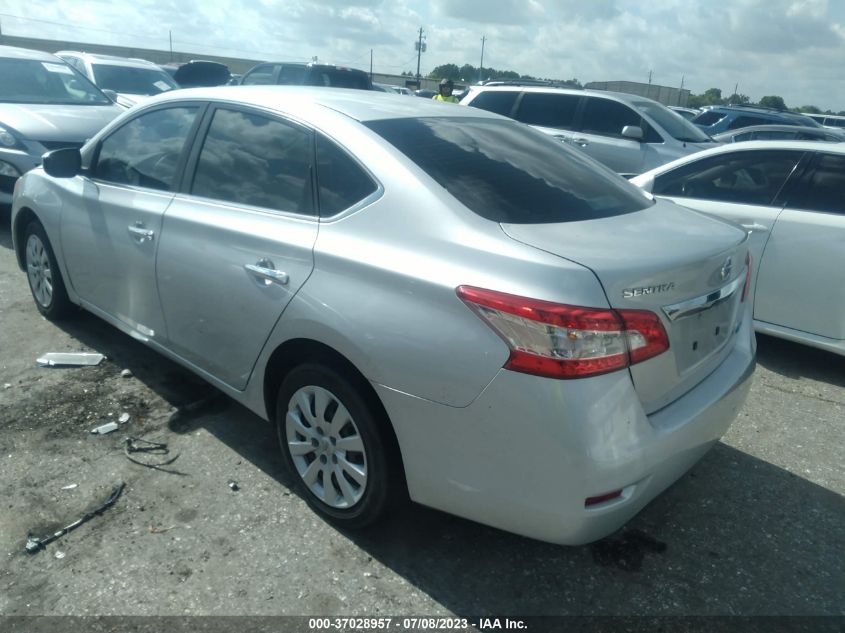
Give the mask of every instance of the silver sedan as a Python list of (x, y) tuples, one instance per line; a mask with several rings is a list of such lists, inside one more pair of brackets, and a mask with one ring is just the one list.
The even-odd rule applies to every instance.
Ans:
[(748, 240), (742, 230), (647, 195), (592, 160), (521, 124), (483, 111), (352, 90), (268, 87), (184, 90), (155, 98), (121, 116), (80, 150), (57, 150), (17, 184), (12, 214), (14, 246), (40, 312), (51, 319), (68, 317), (78, 305), (183, 365), (276, 425), (283, 458), (313, 509), (347, 528), (370, 524), (402, 497), (499, 528), (555, 543), (582, 544), (613, 532), (686, 471), (724, 434), (746, 397), (756, 358), (750, 308)]

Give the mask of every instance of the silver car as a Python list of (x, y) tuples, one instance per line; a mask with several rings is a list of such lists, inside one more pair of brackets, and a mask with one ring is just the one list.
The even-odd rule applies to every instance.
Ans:
[(13, 186), (19, 176), (40, 163), (42, 155), (49, 150), (66, 147), (79, 147), (123, 111), (87, 80), (60, 59), (47, 53), (14, 47), (0, 46), (0, 205), (11, 204)]
[(14, 247), (41, 313), (60, 319), (77, 304), (185, 366), (277, 426), (282, 455), (313, 509), (347, 527), (366, 526), (404, 495), (420, 503), (536, 539), (569, 544), (588, 542), (613, 532), (686, 471), (723, 435), (745, 400), (755, 363), (746, 234), (733, 225), (654, 199), (581, 154), (521, 124), (483, 111), (354, 90), (287, 87), (231, 87), (189, 90), (156, 97), (123, 115), (82, 149), (55, 151), (19, 182), (12, 213)]

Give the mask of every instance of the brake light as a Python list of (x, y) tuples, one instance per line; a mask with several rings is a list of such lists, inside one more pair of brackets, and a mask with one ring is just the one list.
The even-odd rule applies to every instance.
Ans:
[(753, 258), (751, 256), (749, 251), (746, 255), (746, 274), (745, 278), (744, 285), (741, 297), (741, 302), (744, 302), (747, 296), (749, 290), (751, 279)]
[(468, 286), (461, 286), (456, 289), (457, 295), (503, 339), (511, 350), (510, 357), (504, 367), (519, 372), (559, 379), (579, 378), (612, 372), (655, 356), (669, 349), (668, 337), (658, 315), (642, 310), (619, 310), (583, 307), (559, 304)]

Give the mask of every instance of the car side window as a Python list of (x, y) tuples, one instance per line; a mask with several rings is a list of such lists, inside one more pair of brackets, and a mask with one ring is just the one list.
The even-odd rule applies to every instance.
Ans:
[(218, 108), (214, 114), (200, 152), (191, 189), (192, 194), (231, 203), (262, 207), (275, 210), (314, 215), (314, 208), (311, 173), (313, 150), (312, 132), (293, 124), (264, 116), (241, 111)]
[(370, 177), (355, 161), (333, 142), (318, 134), (316, 142), (317, 168), (317, 179), (320, 214), (323, 218), (334, 215), (356, 204), (377, 190), (377, 185)]
[(740, 142), (757, 139), (759, 133), (755, 132), (746, 132), (744, 133), (740, 133), (733, 136), (733, 142)]
[(638, 126), (643, 127), (641, 116), (631, 108), (621, 103), (608, 99), (589, 97), (586, 102), (582, 117), (581, 130), (585, 133), (589, 133), (622, 138), (622, 129), (626, 126)]
[(515, 118), (523, 123), (559, 129), (573, 129), (575, 115), (581, 96), (577, 95), (540, 93), (526, 92), (522, 98)]
[(244, 76), (242, 83), (244, 85), (268, 85), (273, 83), (274, 72), (276, 67), (269, 63), (268, 65), (260, 66), (254, 69)]
[(94, 178), (111, 183), (140, 186), (165, 191), (170, 190), (173, 186), (179, 160), (198, 112), (198, 106), (159, 109), (143, 114), (131, 120), (102, 141), (92, 174)]
[(693, 123), (702, 126), (709, 126), (714, 124), (726, 117), (724, 113), (710, 111), (706, 111), (696, 116), (692, 121)]
[(307, 66), (286, 64), (281, 67), (277, 81), (278, 84), (285, 85), (302, 85), (306, 84)]
[(499, 91), (487, 90), (479, 93), (472, 101), (469, 105), (484, 110), (505, 116), (510, 116), (517, 96), (520, 92), (511, 90), (505, 91)]
[(704, 199), (746, 204), (767, 205), (771, 203), (803, 155), (800, 151), (765, 150), (761, 151), (745, 151), (727, 154), (720, 154), (696, 161), (663, 174), (656, 179), (653, 189), (655, 195)]
[(845, 155), (820, 154), (810, 171), (794, 194), (789, 197), (787, 204), (790, 208), (796, 208), (830, 213), (845, 214)]
[(745, 115), (741, 115), (729, 123), (727, 129), (729, 130), (742, 128), (752, 126), (769, 124), (773, 121), (767, 119)]

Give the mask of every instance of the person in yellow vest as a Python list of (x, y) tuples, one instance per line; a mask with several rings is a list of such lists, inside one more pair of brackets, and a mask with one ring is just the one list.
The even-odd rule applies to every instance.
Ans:
[(439, 82), (439, 93), (431, 98), (434, 100), (452, 103), (459, 103), (459, 100), (454, 96), (452, 94), (454, 87), (453, 80), (444, 78)]

